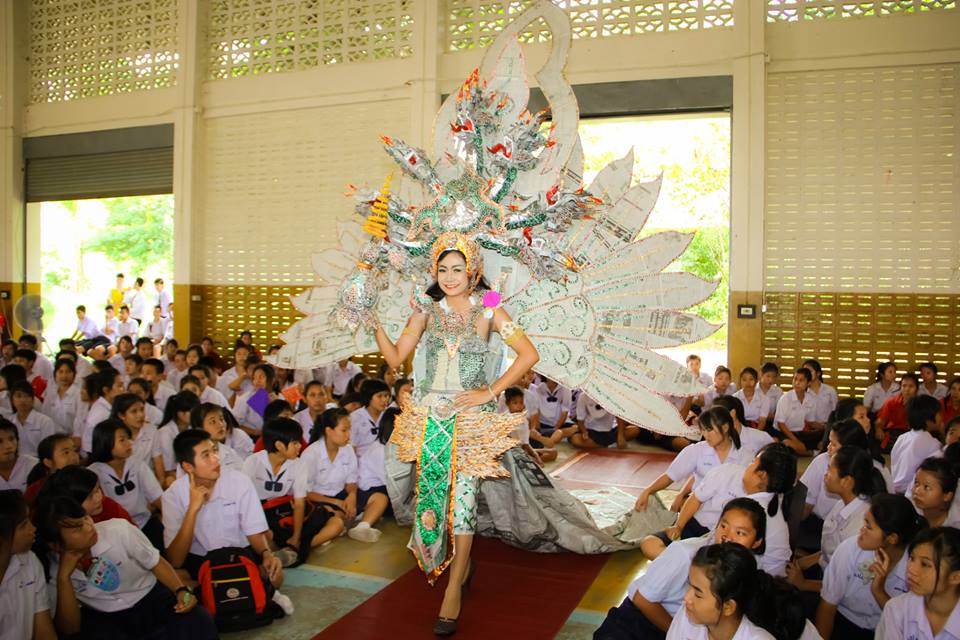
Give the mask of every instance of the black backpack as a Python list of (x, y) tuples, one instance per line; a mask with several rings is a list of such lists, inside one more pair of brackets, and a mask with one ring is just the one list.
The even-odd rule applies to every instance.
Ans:
[(218, 631), (237, 631), (271, 625), (274, 619), (283, 617), (283, 611), (272, 599), (275, 590), (248, 549), (233, 547), (226, 547), (209, 552), (198, 573), (198, 594), (201, 604), (213, 615)]

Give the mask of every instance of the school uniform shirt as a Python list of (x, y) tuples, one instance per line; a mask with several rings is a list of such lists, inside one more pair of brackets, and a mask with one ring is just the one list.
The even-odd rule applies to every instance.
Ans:
[(804, 619), (805, 626), (798, 640), (824, 640), (814, 625), (809, 619)]
[(119, 321), (117, 327), (117, 341), (124, 336), (129, 336), (135, 343), (138, 336), (140, 326), (138, 321), (131, 316), (127, 321)]
[(248, 401), (253, 395), (254, 391), (252, 390), (238, 396), (234, 404), (232, 411), (238, 423), (245, 426), (253, 428), (258, 432), (262, 430), (263, 424), (263, 418), (249, 406)]
[[(47, 381), (49, 385), (55, 384), (53, 363), (50, 358), (39, 351), (36, 351), (36, 359), (32, 368), (32, 372)], [(79, 359), (85, 362), (85, 358), (79, 356), (78, 361), (78, 376), (81, 370), (79, 366)]]
[(824, 452), (813, 458), (807, 468), (801, 476), (800, 480), (807, 489), (805, 504), (813, 506), (813, 514), (822, 519), (826, 518), (840, 498), (835, 494), (828, 492), (825, 487), (824, 480), (831, 459), (828, 452)]
[(45, 438), (58, 432), (55, 423), (49, 417), (34, 409), (30, 411), (26, 419), (21, 423), (17, 413), (13, 413), (9, 419), (17, 428), (19, 436), (19, 445), (18, 450), (20, 454), (33, 456), (37, 455), (39, 443)]
[(38, 461), (37, 457), (23, 454), (18, 454), (11, 472), (9, 479), (5, 479), (0, 475), (0, 490), (8, 490), (13, 489), (25, 493), (27, 486), (27, 477)]
[(571, 417), (568, 410), (571, 399), (570, 389), (558, 384), (552, 393), (544, 381), (543, 382), (536, 386), (536, 393), (541, 426), (550, 430), (556, 426), (561, 414), (567, 412), (566, 422), (571, 422)]
[(81, 402), (79, 385), (71, 385), (61, 397), (57, 388), (49, 389), (45, 394), (42, 409), (43, 413), (53, 420), (56, 432), (68, 435), (72, 434), (78, 407)]
[(934, 635), (926, 616), (923, 596), (912, 593), (905, 593), (889, 600), (883, 609), (875, 636), (879, 640), (960, 640), (960, 605), (954, 608), (940, 633)]
[(705, 441), (700, 441), (681, 450), (670, 464), (665, 472), (673, 482), (684, 482), (692, 475), (695, 480), (695, 484), (701, 482), (706, 473), (712, 469), (725, 463), (731, 463), (746, 465), (753, 459), (743, 460), (742, 449), (737, 449), (731, 444), (725, 460), (721, 461), (716, 450)]
[(105, 319), (102, 329), (103, 334), (110, 339), (112, 345), (118, 341), (118, 319), (115, 317), (108, 320)]
[(941, 383), (937, 383), (933, 392), (929, 391), (924, 383), (921, 381), (918, 391), (918, 395), (928, 395), (932, 396), (938, 400), (943, 400), (948, 394), (948, 387)]
[(888, 389), (884, 390), (881, 382), (875, 382), (866, 389), (863, 398), (863, 403), (869, 412), (874, 413), (878, 412), (886, 400), (899, 394), (900, 384), (893, 382)]
[(363, 454), (358, 460), (358, 488), (361, 490), (368, 490), (375, 487), (381, 487), (386, 485), (385, 456), (385, 445), (378, 440), (366, 447)]
[(351, 437), (350, 442), (356, 451), (358, 457), (362, 457), (367, 447), (378, 441), (378, 437), (380, 429), (380, 424), (383, 414), (376, 420), (373, 419), (366, 407), (362, 407), (350, 413), (351, 431)]
[(777, 409), (780, 399), (785, 395), (783, 389), (776, 384), (772, 384), (768, 390), (764, 392), (760, 385), (756, 385), (756, 392), (758, 393), (768, 401), (770, 416), (774, 415)]
[(358, 463), (353, 447), (349, 445), (339, 448), (334, 460), (330, 460), (326, 447), (325, 442), (321, 439), (308, 447), (301, 456), (301, 462), (297, 480), (301, 487), (294, 491), (313, 492), (332, 497), (344, 490), (347, 484), (357, 484), (359, 479), (358, 474)]
[[(248, 536), (266, 532), (269, 527), (252, 481), (242, 471), (223, 468), (221, 463), (221, 473), (207, 501), (197, 513), (190, 553), (205, 557), (209, 551), (225, 547), (249, 547)], [(189, 505), (190, 477), (184, 476), (177, 479), (163, 494), (162, 505), (164, 532), (164, 543), (167, 548), (178, 533)]]
[(149, 337), (156, 343), (162, 342), (166, 334), (167, 322), (165, 319), (161, 318), (160, 320), (152, 320), (146, 324), (145, 336)]
[[(107, 360), (110, 365), (116, 370), (126, 377), (125, 374), (125, 357), (122, 353), (118, 353), (111, 357)], [(125, 387), (128, 382), (125, 378)], [(81, 378), (79, 371), (77, 377)]]
[(789, 430), (793, 432), (804, 431), (806, 421), (813, 421), (817, 410), (817, 403), (809, 392), (805, 393), (802, 403), (798, 397), (795, 390), (791, 390), (783, 395), (778, 402), (775, 417), (775, 424), (784, 423)]
[(738, 416), (741, 421), (746, 422), (757, 422), (762, 418), (766, 418), (771, 414), (770, 397), (762, 394), (755, 386), (752, 399), (748, 400), (742, 389), (735, 392), (733, 396), (741, 401), (744, 407), (744, 416)]
[(85, 430), (86, 420), (88, 416), (91, 404), (80, 399), (73, 425), (73, 431), (72, 435), (81, 440)]
[(911, 429), (900, 436), (896, 441), (891, 451), (891, 468), (893, 479), (893, 489), (895, 493), (903, 493), (911, 486), (916, 470), (925, 459), (941, 452), (941, 443), (926, 430), (915, 430)]
[(903, 397), (900, 393), (888, 399), (882, 406), (880, 410), (877, 414), (877, 421), (884, 421), (884, 428), (905, 429), (909, 429), (908, 425), (905, 406)]
[(819, 561), (821, 568), (826, 569), (834, 552), (844, 540), (857, 537), (860, 529), (863, 525), (864, 517), (870, 506), (870, 501), (858, 496), (848, 504), (838, 501), (824, 519), (821, 543), (821, 553)]
[(9, 391), (3, 389), (0, 393), (0, 415), (6, 416), (13, 412), (13, 409), (11, 404), (9, 395)]
[(156, 304), (161, 307), (161, 317), (166, 319), (169, 315), (169, 309), (172, 304), (172, 300), (169, 292), (165, 290), (161, 290), (157, 295)]
[(713, 383), (713, 378), (710, 374), (705, 372), (701, 372), (698, 377), (698, 381), (702, 386), (706, 387), (710, 387)]
[[(685, 607), (681, 607), (675, 615), (666, 635), (666, 640), (709, 640), (708, 630), (706, 626), (693, 623), (687, 616)], [(743, 615), (739, 627), (731, 640), (774, 640), (773, 636), (763, 629), (753, 624), (747, 617)]]
[(285, 460), (275, 475), (267, 451), (262, 450), (247, 458), (243, 463), (242, 471), (252, 482), (258, 497), (262, 501), (290, 495), (296, 498), (306, 498), (306, 492), (302, 490), (302, 485), (298, 485), (299, 493), (295, 492), (296, 479), (299, 465), (299, 459)]
[(104, 336), (104, 334), (93, 319), (86, 315), (83, 319), (78, 319), (77, 326), (77, 331), (83, 334), (84, 338), (88, 339), (92, 339), (97, 337)]
[(632, 599), (638, 593), (649, 602), (660, 604), (672, 617), (682, 608), (687, 585), (687, 578), (693, 557), (699, 549), (714, 542), (715, 536), (712, 532), (702, 536), (676, 541), (668, 546), (654, 561), (648, 564), (646, 572), (633, 580), (628, 587), (627, 596)]
[(341, 367), (337, 364), (332, 365), (329, 375), (333, 390), (334, 396), (340, 396), (344, 394), (350, 381), (358, 374), (362, 372), (358, 365), (351, 361), (348, 361), (346, 367)]
[[(861, 549), (857, 543), (856, 536), (845, 540), (837, 547), (824, 574), (820, 595), (824, 601), (837, 607), (838, 612), (861, 629), (875, 629), (880, 621), (881, 609), (870, 591), (873, 578), (870, 567), (876, 559), (876, 552)], [(909, 554), (905, 553), (888, 574), (885, 581), (885, 592), (893, 598), (909, 591), (906, 579), (906, 566)]]
[(176, 392), (171, 386), (164, 382), (160, 382), (153, 394), (156, 406), (162, 412), (164, 411), (169, 398), (176, 394)]
[(108, 463), (98, 462), (90, 464), (88, 468), (98, 475), (101, 488), (105, 496), (110, 497), (127, 511), (137, 526), (141, 528), (146, 524), (151, 515), (148, 505), (160, 498), (163, 492), (152, 470), (144, 463), (130, 458), (125, 461), (122, 474), (118, 475)]
[(20, 640), (33, 638), (35, 614), (52, 609), (48, 600), (48, 591), (43, 568), (39, 560), (31, 551), (12, 555), (8, 566), (0, 584), (0, 640)]
[(92, 433), (97, 424), (109, 418), (112, 412), (112, 408), (109, 402), (101, 397), (96, 400), (91, 406), (85, 420), (84, 429), (81, 438), (81, 448), (84, 453), (90, 453), (92, 446)]
[(166, 381), (170, 386), (173, 389), (179, 392), (181, 379), (188, 373), (187, 369), (182, 370), (177, 369), (175, 365), (171, 362), (171, 366), (166, 370)]
[(173, 445), (173, 441), (180, 431), (177, 425), (174, 421), (170, 421), (161, 427), (158, 431), (156, 443), (157, 453), (162, 457), (163, 463), (163, 467), (166, 472), (174, 471), (177, 467)]
[(251, 381), (247, 378), (241, 385), (239, 391), (236, 393), (228, 387), (232, 383), (239, 377), (239, 373), (234, 366), (220, 375), (215, 388), (228, 400), (234, 395), (239, 396), (252, 390), (253, 386)]
[(578, 421), (582, 421), (588, 430), (600, 432), (608, 432), (616, 429), (616, 418), (604, 409), (585, 393), (580, 393), (577, 400), (577, 404), (576, 417)]
[(135, 440), (133, 440), (133, 451), (131, 459), (144, 463), (151, 471), (154, 469), (154, 458), (160, 454), (159, 431), (154, 424), (146, 423), (140, 430)]
[(737, 388), (735, 384), (731, 382), (722, 393), (713, 384), (704, 394), (704, 401), (703, 408), (704, 410), (709, 409), (717, 398), (724, 396), (732, 396), (737, 392)]
[(141, 322), (149, 316), (148, 301), (142, 289), (131, 288), (124, 294), (124, 302), (130, 310), (130, 316), (134, 319)]
[(774, 442), (774, 438), (766, 432), (761, 430), (746, 426), (742, 426), (740, 431), (741, 451), (740, 459), (748, 463), (766, 446)]
[[(152, 571), (160, 561), (160, 553), (140, 530), (123, 519), (112, 519), (95, 524), (98, 538), (91, 549), (92, 563), (86, 572), (77, 567), (70, 577), (77, 600), (83, 605), (101, 612), (111, 613), (130, 609), (138, 603), (153, 589), (158, 581)], [(51, 569), (51, 580), (49, 587), (52, 593), (56, 593), (57, 562)]]
[[(301, 425), (303, 432), (303, 440), (309, 443), (315, 419), (311, 418), (309, 409), (304, 409), (294, 414), (293, 418)], [(352, 431), (352, 420), (351, 422), (351, 433)]]
[(809, 387), (805, 393), (815, 401), (815, 409), (812, 415), (807, 419), (816, 422), (827, 423), (838, 402), (838, 396), (835, 388), (822, 382), (818, 392)]
[(200, 394), (199, 399), (201, 403), (212, 403), (227, 409), (230, 409), (229, 404), (223, 394), (218, 389), (208, 385)]
[(228, 432), (226, 443), (241, 459), (245, 459), (251, 455), (255, 447), (255, 443), (249, 435), (240, 429), (233, 429)]

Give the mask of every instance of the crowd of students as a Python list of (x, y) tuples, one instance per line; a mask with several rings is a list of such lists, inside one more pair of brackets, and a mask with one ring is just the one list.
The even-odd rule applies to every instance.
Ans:
[[(311, 550), (344, 535), (369, 544), (379, 541), (378, 521), (391, 513), (384, 468), (385, 447), (400, 409), (414, 389), (412, 381), (386, 366), (370, 379), (349, 359), (323, 369), (291, 371), (270, 366), (245, 331), (235, 342), (229, 362), (217, 354), (209, 337), (182, 350), (174, 338), (164, 339), (160, 355), (152, 337), (119, 336), (115, 352), (94, 347), (81, 354), (74, 339), (63, 339), (53, 361), (41, 354), (35, 336), (4, 343), (0, 363), (0, 559), (0, 607), (26, 630), (21, 637), (51, 638), (59, 635), (146, 637), (144, 629), (167, 629), (168, 637), (214, 637), (217, 629), (193, 593), (201, 567), (218, 548), (242, 548), (259, 564), (277, 607), (291, 614), (294, 606), (282, 592), (283, 569), (304, 562)], [(532, 374), (502, 395), (500, 411), (528, 414), (528, 421), (513, 434), (528, 455), (539, 464), (555, 459), (561, 440), (585, 449), (620, 446), (635, 438), (678, 452), (668, 470), (640, 495), (635, 508), (642, 511), (658, 500), (657, 492), (677, 482), (676, 525), (641, 541), (651, 564), (597, 631), (595, 638), (700, 637), (869, 637), (879, 626), (888, 637), (960, 637), (960, 619), (952, 616), (960, 591), (960, 535), (955, 528), (960, 429), (960, 379), (941, 385), (932, 363), (897, 378), (894, 363), (883, 363), (863, 399), (839, 399), (815, 359), (794, 371), (792, 390), (780, 390), (776, 364), (742, 370), (735, 383), (725, 366), (708, 377), (692, 355), (687, 366), (709, 389), (702, 396), (673, 399), (683, 417), (701, 428), (700, 442), (660, 437), (616, 418), (588, 396)], [(797, 457), (815, 454), (803, 475), (797, 478)], [(933, 634), (909, 635), (918, 623)]]

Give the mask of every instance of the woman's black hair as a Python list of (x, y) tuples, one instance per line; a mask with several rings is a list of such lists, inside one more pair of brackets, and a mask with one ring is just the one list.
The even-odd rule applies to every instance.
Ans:
[(887, 362), (882, 362), (877, 365), (875, 377), (875, 382), (881, 382), (884, 374), (887, 368), (893, 367), (896, 372), (896, 364), (892, 361), (885, 361)]
[(805, 367), (800, 367), (794, 371), (794, 376), (798, 375), (798, 374), (805, 378), (808, 384), (813, 381), (813, 376), (809, 369)]
[(360, 391), (361, 403), (364, 407), (368, 407), (373, 398), (377, 393), (384, 392), (390, 394), (390, 388), (388, 384), (381, 379), (375, 378), (370, 378), (363, 381), (360, 387)]
[(798, 589), (782, 578), (774, 578), (762, 571), (758, 571), (755, 591), (756, 597), (752, 600), (753, 606), (747, 612), (748, 618), (756, 625), (764, 629), (777, 640), (799, 640), (804, 633), (806, 622), (803, 600)]
[(129, 438), (132, 438), (132, 433), (130, 429), (119, 420), (114, 418), (110, 418), (97, 424), (94, 429), (92, 435), (91, 454), (90, 452), (89, 463), (99, 462), (108, 463), (113, 459), (113, 449), (115, 445), (117, 431), (123, 430)]
[(266, 390), (272, 388), (276, 375), (276, 371), (273, 366), (267, 363), (262, 363), (255, 366), (253, 370), (254, 373), (259, 371), (263, 373), (266, 379)]
[(116, 396), (112, 404), (111, 417), (116, 419), (121, 420), (120, 416), (125, 413), (131, 408), (137, 404), (145, 404), (143, 399), (134, 393), (124, 393)]
[(394, 399), (398, 399), (399, 391), (404, 385), (412, 385), (413, 381), (409, 378), (402, 377), (398, 377), (393, 386), (392, 393)]
[(835, 424), (830, 428), (837, 434), (837, 438), (841, 446), (852, 446), (863, 450), (870, 454), (872, 459), (883, 464), (885, 460), (880, 453), (874, 450), (871, 446), (871, 440), (876, 440), (875, 438), (871, 438), (865, 433), (861, 424), (855, 420), (851, 419), (847, 419)]
[(326, 430), (335, 428), (341, 418), (345, 417), (349, 418), (349, 413), (345, 410), (341, 408), (331, 408), (324, 411), (317, 419), (311, 432), (310, 439), (311, 444), (325, 438)]
[(874, 496), (871, 500), (870, 512), (879, 527), (885, 535), (897, 534), (899, 547), (908, 547), (917, 534), (928, 526), (927, 520), (916, 512), (915, 508), (911, 501), (902, 495), (896, 494), (881, 493)]
[(934, 476), (940, 484), (943, 493), (952, 493), (956, 494), (958, 483), (958, 468), (954, 463), (947, 459), (940, 457), (928, 457), (920, 463), (917, 468), (917, 472), (924, 471)]
[(50, 576), (52, 546), (62, 543), (61, 529), (65, 520), (83, 520), (87, 515), (82, 505), (82, 501), (63, 495), (52, 495), (44, 500), (38, 500), (35, 521), (37, 528), (37, 534), (34, 549), (48, 577)]
[(38, 461), (28, 474), (27, 481), (28, 486), (46, 477), (50, 474), (50, 469), (44, 464), (44, 460), (52, 460), (56, 448), (59, 443), (65, 441), (72, 441), (72, 436), (68, 434), (57, 433), (46, 437), (41, 440), (37, 447), (37, 455)]
[(128, 390), (133, 386), (138, 386), (146, 393), (146, 403), (156, 406), (156, 402), (151, 383), (144, 378), (138, 377), (130, 380), (127, 386)]
[(729, 500), (724, 506), (720, 517), (732, 510), (740, 511), (748, 515), (756, 532), (757, 539), (761, 540), (761, 544), (755, 549), (749, 549), (756, 555), (764, 555), (766, 548), (767, 517), (763, 507), (755, 499), (744, 497)]
[(28, 516), (28, 506), (20, 491), (13, 489), (0, 490), (0, 544), (8, 547), (12, 542), (17, 528)]
[(960, 571), (960, 529), (952, 527), (937, 527), (922, 530), (914, 538), (908, 548), (908, 553), (912, 554), (917, 547), (923, 544), (930, 544), (933, 548), (934, 561), (936, 573), (936, 583), (939, 583), (941, 564), (946, 561), (949, 571)]
[(104, 397), (103, 390), (112, 387), (116, 380), (121, 374), (111, 367), (108, 369), (102, 370), (92, 374), (94, 381), (94, 387), (95, 395), (90, 395), (90, 388), (87, 389), (88, 394), (93, 401), (99, 398)]
[(352, 393), (358, 395), (360, 394), (360, 389), (362, 385), (368, 378), (366, 374), (361, 372), (357, 374), (349, 381), (347, 391), (344, 395), (347, 395), (347, 393)]
[(3, 378), (7, 389), (11, 388), (13, 384), (19, 381), (23, 381), (27, 379), (25, 368), (17, 364), (8, 364), (1, 368), (0, 369), (0, 378)]
[(43, 485), (38, 495), (37, 502), (38, 504), (56, 496), (66, 496), (82, 504), (90, 495), (99, 483), (99, 478), (95, 472), (85, 467), (78, 465), (70, 465), (51, 474)]
[(822, 381), (823, 377), (823, 370), (821, 365), (818, 360), (814, 359), (808, 359), (803, 362), (803, 368), (809, 367), (816, 371), (818, 380)]
[(53, 369), (54, 373), (62, 367), (66, 367), (75, 375), (77, 370), (75, 362), (69, 358), (58, 358), (54, 364)]
[(206, 417), (210, 414), (219, 411), (225, 417), (228, 412), (223, 409), (220, 405), (214, 403), (204, 402), (196, 406), (191, 410), (190, 427), (196, 429), (203, 430), (203, 423)]
[(401, 409), (394, 407), (388, 407), (384, 412), (380, 419), (380, 426), (379, 428), (378, 439), (381, 444), (387, 444), (394, 430), (396, 417), (401, 413)]
[[(732, 414), (736, 414), (736, 420), (745, 426), (745, 409), (741, 400), (733, 395), (727, 395), (725, 396), (720, 396), (714, 399), (711, 408), (721, 408), (725, 409)], [(741, 436), (738, 431), (738, 438)]]
[(701, 547), (694, 556), (691, 565), (703, 569), (710, 583), (710, 589), (717, 601), (718, 609), (726, 602), (732, 600), (737, 604), (737, 612), (742, 616), (752, 609), (758, 572), (756, 559), (751, 551), (736, 543), (727, 542)]
[(182, 412), (190, 412), (196, 407), (201, 404), (197, 395), (190, 391), (181, 391), (168, 398), (160, 426), (165, 425), (172, 421), (175, 421), (177, 413)]
[(797, 460), (796, 453), (789, 447), (781, 443), (774, 442), (767, 445), (761, 449), (758, 455), (759, 461), (756, 471), (764, 471), (767, 475), (767, 486), (766, 491), (774, 494), (767, 508), (768, 517), (775, 517), (782, 501), (783, 513), (789, 512), (789, 502), (792, 495), (797, 475)]
[(841, 447), (833, 457), (830, 464), (835, 466), (839, 478), (852, 477), (854, 482), (853, 490), (854, 496), (864, 496), (869, 498), (886, 491), (886, 484), (881, 472), (873, 465), (873, 460), (866, 451), (849, 445)]
[(738, 380), (747, 374), (751, 375), (754, 379), (754, 380), (759, 381), (759, 375), (756, 369), (752, 367), (748, 366), (741, 370), (739, 375)]
[(730, 438), (733, 444), (735, 449), (739, 450), (741, 446), (740, 436), (734, 425), (733, 418), (729, 410), (723, 407), (713, 407), (702, 412), (698, 419), (701, 430), (709, 430), (714, 429)]
[[(436, 302), (440, 302), (445, 296), (445, 294), (440, 286), (438, 281), (435, 280), (425, 292), (428, 296)], [(482, 291), (489, 290), (490, 287), (482, 273), (473, 291)], [(466, 259), (462, 252), (455, 249), (447, 249), (439, 254), (436, 261), (437, 264), (446, 257), (449, 253), (457, 253)]]

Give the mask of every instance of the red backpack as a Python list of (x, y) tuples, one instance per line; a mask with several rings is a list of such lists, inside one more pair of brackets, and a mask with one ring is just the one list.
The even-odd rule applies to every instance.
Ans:
[(214, 618), (219, 631), (236, 631), (271, 625), (274, 619), (283, 617), (283, 610), (272, 600), (274, 588), (262, 573), (259, 564), (253, 559), (249, 550), (236, 547), (228, 547), (210, 551), (198, 572), (198, 594), (201, 603)]

